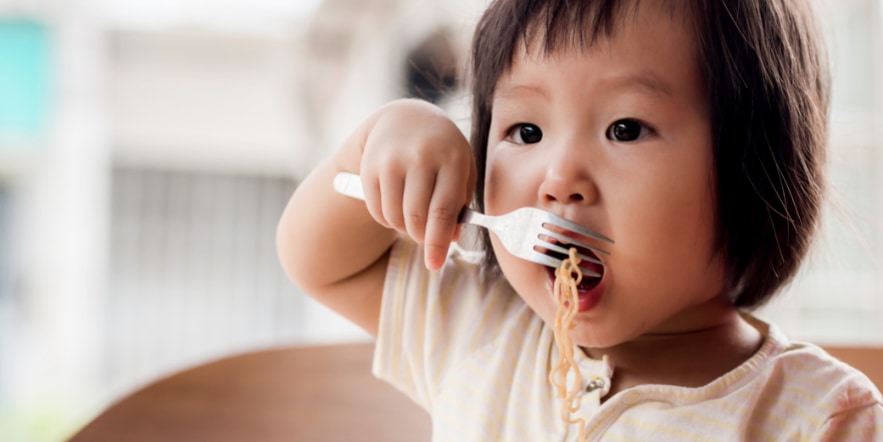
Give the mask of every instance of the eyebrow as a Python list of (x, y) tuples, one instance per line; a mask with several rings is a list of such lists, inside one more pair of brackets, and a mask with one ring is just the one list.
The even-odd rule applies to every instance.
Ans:
[[(635, 87), (649, 94), (664, 98), (670, 98), (674, 97), (674, 90), (668, 83), (652, 72), (648, 70), (643, 70), (637, 73), (622, 75), (614, 75), (600, 81), (606, 89), (615, 88), (617, 89)], [(516, 84), (503, 88), (499, 88), (495, 94), (495, 99), (509, 99), (517, 97), (524, 93), (535, 94), (543, 97), (548, 98), (547, 92), (542, 86), (526, 84)]]
[(666, 82), (652, 72), (647, 70), (643, 70), (638, 73), (612, 77), (603, 81), (608, 87), (623, 88), (634, 86), (652, 95), (656, 95), (667, 98), (674, 97), (674, 92), (672, 87)]
[(544, 98), (549, 98), (548, 94), (542, 86), (534, 85), (517, 84), (515, 85), (510, 85), (504, 88), (498, 88), (495, 94), (495, 99), (503, 98), (510, 99), (518, 97), (525, 93), (534, 95), (538, 95)]

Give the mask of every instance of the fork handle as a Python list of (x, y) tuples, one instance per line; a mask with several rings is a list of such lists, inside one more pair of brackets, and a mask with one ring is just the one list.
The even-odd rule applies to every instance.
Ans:
[[(333, 182), (333, 189), (340, 194), (357, 199), (364, 200), (365, 196), (361, 182), (360, 176), (356, 174), (348, 172), (340, 172), (335, 175)], [(464, 206), (458, 216), (458, 223), (475, 223), (476, 218), (482, 218), (481, 214), (474, 212), (469, 208)]]
[(359, 175), (348, 172), (340, 172), (335, 175), (333, 182), (333, 187), (335, 191), (343, 195), (362, 200), (365, 200), (363, 189)]

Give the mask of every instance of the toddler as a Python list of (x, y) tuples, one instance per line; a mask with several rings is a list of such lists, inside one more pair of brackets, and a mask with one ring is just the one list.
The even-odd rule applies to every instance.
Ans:
[[(810, 344), (792, 341), (750, 312), (770, 299), (796, 273), (816, 229), (824, 187), (823, 164), (827, 134), (828, 80), (823, 47), (808, 0), (685, 0), (655, 1), (495, 0), (477, 25), (472, 51), (472, 134), (469, 142), (441, 110), (423, 101), (399, 100), (382, 107), (359, 126), (336, 153), (317, 167), (296, 190), (279, 224), (278, 249), (283, 268), (303, 290), (377, 337), (374, 371), (426, 409), (432, 416), (434, 441), (667, 440), (883, 440), (883, 398), (866, 376)], [(460, 235), (457, 216), (464, 204), (495, 216), (529, 205), (558, 214), (615, 240), (614, 244), (579, 238), (611, 252), (597, 255), (604, 267), (582, 264), (602, 275), (584, 278), (577, 288), (579, 305), (570, 334), (579, 371), (584, 381), (572, 420), (584, 419), (586, 432), (560, 418), (562, 404), (548, 378), (560, 355), (552, 336), (558, 302), (553, 295), (554, 269), (512, 256), (491, 233), (480, 232), (480, 250), (465, 251), (452, 244)], [(331, 181), (341, 170), (360, 174), (366, 201), (335, 194)]]

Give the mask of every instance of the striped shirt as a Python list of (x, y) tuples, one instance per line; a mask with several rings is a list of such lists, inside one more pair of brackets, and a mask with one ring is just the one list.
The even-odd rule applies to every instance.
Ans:
[[(429, 412), (433, 420), (433, 441), (576, 441), (579, 429), (560, 420), (561, 399), (556, 399), (547, 375), (558, 356), (551, 329), (524, 303), (503, 278), (480, 285), (479, 255), (454, 248), (444, 268), (436, 273), (424, 270), (421, 247), (403, 240), (393, 247), (384, 287), (379, 330), (373, 366), (374, 374), (397, 387)], [(641, 385), (621, 392), (600, 403), (606, 388), (598, 388), (582, 395), (579, 413), (586, 421), (590, 441), (883, 441), (883, 397), (866, 376), (810, 344), (790, 341), (774, 326), (746, 314), (746, 318), (766, 337), (759, 351), (740, 366), (703, 387), (692, 388), (663, 385)], [(606, 364), (574, 351), (584, 379), (608, 381)]]

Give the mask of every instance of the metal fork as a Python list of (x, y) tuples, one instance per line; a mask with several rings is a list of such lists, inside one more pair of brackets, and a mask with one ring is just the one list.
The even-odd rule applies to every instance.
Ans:
[[(493, 216), (483, 214), (464, 206), (458, 217), (458, 223), (465, 223), (483, 227), (495, 233), (503, 245), (510, 253), (523, 259), (554, 268), (560, 267), (563, 260), (537, 250), (537, 248), (556, 252), (564, 256), (569, 255), (569, 248), (573, 246), (609, 256), (609, 251), (601, 249), (549, 228), (554, 227), (563, 232), (570, 232), (612, 244), (614, 240), (555, 214), (533, 207), (524, 207), (503, 215)], [(364, 194), (359, 176), (348, 172), (340, 172), (335, 177), (333, 183), (334, 188), (338, 193), (351, 197), (364, 200)], [(595, 257), (578, 252), (577, 256), (583, 260), (602, 265), (601, 261)], [(602, 275), (584, 268), (584, 274), (597, 277)], [(550, 242), (551, 238), (558, 242)]]

